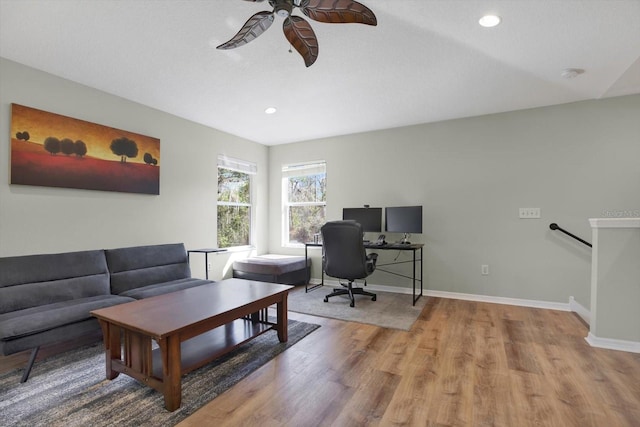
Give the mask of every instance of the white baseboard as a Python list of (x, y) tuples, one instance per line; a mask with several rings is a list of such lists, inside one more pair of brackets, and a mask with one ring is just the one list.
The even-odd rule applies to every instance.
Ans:
[[(455, 299), (511, 305), (538, 308), (574, 312), (584, 320), (588, 324), (590, 324), (591, 312), (579, 303), (571, 296), (568, 303), (563, 303), (523, 299), (491, 296), (453, 292), (430, 290), (424, 290), (423, 295), (444, 298)], [(593, 347), (640, 353), (640, 342), (603, 338), (599, 338), (590, 333), (584, 339)], [(413, 291), (412, 288), (387, 286), (370, 284), (366, 287), (373, 291), (407, 294), (411, 295)], [(331, 287), (340, 287), (338, 280), (325, 280), (325, 285)]]
[(563, 303), (513, 298), (481, 295), (451, 292), (444, 291), (426, 290), (425, 293), (428, 296), (473, 301), (493, 303), (528, 307), (548, 309), (564, 311), (571, 311), (569, 303)]
[(640, 353), (640, 342), (622, 340), (606, 338), (600, 338), (594, 335), (590, 332), (585, 339), (592, 347), (595, 347), (613, 350), (623, 351), (627, 352)]
[(592, 324), (590, 320), (591, 316), (590, 310), (587, 309), (575, 300), (573, 296), (570, 296), (569, 305), (570, 311), (574, 312), (579, 316), (589, 325)]
[[(562, 303), (522, 299), (490, 296), (443, 291), (429, 290), (425, 289), (422, 295), (444, 298), (493, 303), (548, 309), (567, 311), (573, 311), (570, 306), (570, 303)], [(367, 288), (372, 291), (406, 294), (412, 295), (414, 289), (406, 287), (397, 287), (371, 284), (367, 284)], [(336, 287), (340, 286), (338, 281), (325, 279), (325, 286)], [(578, 302), (574, 303), (579, 306)]]

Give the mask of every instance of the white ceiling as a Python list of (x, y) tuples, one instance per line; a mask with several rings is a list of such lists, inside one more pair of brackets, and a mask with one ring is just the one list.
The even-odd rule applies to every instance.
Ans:
[[(640, 93), (640, 0), (360, 0), (377, 15), (378, 26), (310, 22), (320, 43), (319, 60), (308, 69), (296, 51), (291, 52), (282, 31), (282, 20), (278, 16), (270, 29), (251, 43), (230, 51), (215, 50), (216, 46), (232, 37), (254, 12), (271, 9), (268, 3), (233, 0), (0, 0), (0, 56), (256, 142), (270, 145), (584, 100)], [(481, 28), (476, 21), (486, 12), (501, 15), (503, 24), (491, 29)], [(562, 70), (569, 67), (585, 69), (585, 73), (571, 80), (561, 78)], [(268, 105), (279, 108), (274, 116), (263, 113)]]

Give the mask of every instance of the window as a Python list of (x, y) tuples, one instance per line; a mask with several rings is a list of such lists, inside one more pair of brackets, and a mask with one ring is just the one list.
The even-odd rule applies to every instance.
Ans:
[(217, 233), (218, 247), (223, 248), (238, 246), (249, 246), (252, 242), (252, 178), (256, 171), (256, 165), (251, 163), (222, 156), (218, 157), (218, 186), (217, 209)]
[(324, 161), (305, 164), (284, 166), (282, 170), (283, 182), (283, 200), (284, 204), (283, 221), (283, 240), (285, 245), (292, 244), (302, 244), (313, 240), (313, 235), (320, 232), (320, 227), (325, 223), (326, 211), (326, 165)]

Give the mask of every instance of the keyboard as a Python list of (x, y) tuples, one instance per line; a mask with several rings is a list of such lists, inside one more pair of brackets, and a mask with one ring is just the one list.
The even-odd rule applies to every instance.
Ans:
[(365, 245), (370, 248), (381, 247), (383, 247), (389, 249), (405, 249), (410, 248), (411, 244), (393, 243), (388, 243), (379, 244), (376, 242), (372, 242), (368, 244)]

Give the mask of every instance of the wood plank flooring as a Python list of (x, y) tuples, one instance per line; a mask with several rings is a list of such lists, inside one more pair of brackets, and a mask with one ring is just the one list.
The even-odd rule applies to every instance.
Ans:
[(430, 298), (420, 317), (409, 332), (292, 313), (289, 318), (322, 324), (322, 327), (280, 355), (182, 422), (180, 427), (221, 426), (491, 426), (557, 426), (596, 427), (640, 426), (640, 354), (592, 348), (583, 340), (589, 330), (574, 313), (495, 304), (436, 298)]

